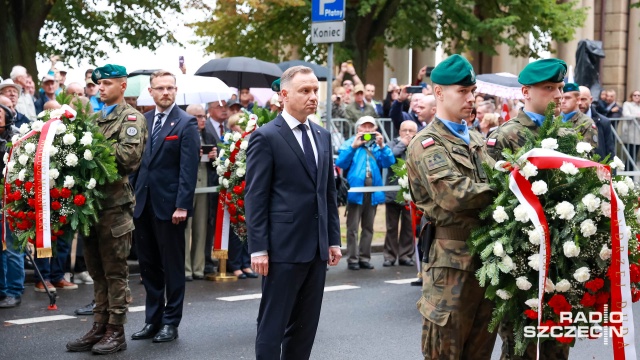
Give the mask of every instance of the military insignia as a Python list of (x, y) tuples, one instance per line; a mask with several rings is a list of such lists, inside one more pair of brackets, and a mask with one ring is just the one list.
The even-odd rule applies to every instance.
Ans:
[(447, 166), (448, 162), (445, 153), (442, 151), (437, 151), (435, 152), (430, 154), (426, 156), (426, 161), (428, 170), (432, 171)]
[(473, 69), (470, 69), (471, 79), (471, 81), (475, 82), (476, 80), (476, 78), (474, 77), (476, 77), (474, 72)]
[(493, 147), (496, 145), (497, 140), (495, 139), (488, 139), (487, 141), (487, 145)]
[(426, 148), (430, 146), (434, 145), (435, 141), (434, 143), (433, 137), (432, 139), (431, 137), (421, 141), (423, 148)]
[(591, 125), (592, 129), (597, 129), (597, 127), (595, 123), (594, 123)]
[(598, 141), (598, 136), (597, 135), (593, 135), (593, 139), (594, 143), (597, 143)]
[(134, 127), (128, 127), (126, 130), (127, 135), (132, 136), (134, 136), (138, 134), (138, 130)]
[(102, 76), (101, 72), (99, 70), (95, 70), (94, 74), (97, 79), (100, 79)]
[(561, 82), (564, 78), (566, 74), (566, 72), (562, 71), (564, 72), (559, 72), (558, 75), (557, 82)]
[(127, 120), (130, 121), (136, 121), (137, 119), (138, 118), (134, 115), (128, 115)]

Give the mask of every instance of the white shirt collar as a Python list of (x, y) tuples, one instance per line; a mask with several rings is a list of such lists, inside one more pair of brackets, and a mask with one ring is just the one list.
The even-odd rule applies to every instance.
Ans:
[(155, 115), (157, 116), (158, 113), (164, 113), (165, 115), (162, 119), (162, 123), (167, 118), (173, 109), (175, 105), (175, 102), (169, 106), (165, 111), (161, 112), (159, 110), (157, 106), (156, 105)]
[[(300, 121), (295, 118), (291, 115), (285, 110), (283, 110), (282, 115), (284, 119), (287, 124), (292, 130), (301, 124)], [(308, 129), (310, 129), (310, 126), (308, 118), (307, 118), (303, 124), (307, 125)]]

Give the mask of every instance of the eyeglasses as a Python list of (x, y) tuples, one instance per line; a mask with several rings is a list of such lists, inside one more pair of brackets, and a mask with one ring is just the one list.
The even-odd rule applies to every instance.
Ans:
[(199, 119), (202, 118), (206, 118), (206, 115), (195, 115), (195, 117)]
[(177, 88), (178, 87), (174, 87), (170, 86), (171, 87), (157, 87), (153, 88), (152, 86), (152, 89), (160, 92), (165, 92), (165, 89), (168, 92), (172, 92), (176, 90)]
[(634, 97), (639, 96), (640, 96), (640, 94), (633, 94), (632, 96)]

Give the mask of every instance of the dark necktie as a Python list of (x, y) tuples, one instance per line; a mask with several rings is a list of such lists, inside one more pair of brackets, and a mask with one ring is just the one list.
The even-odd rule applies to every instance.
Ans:
[(307, 133), (307, 128), (308, 128), (306, 124), (301, 124), (297, 126), (302, 132), (302, 139), (303, 147), (305, 158), (313, 179), (315, 180), (317, 176), (317, 166), (316, 161), (310, 139)]
[(224, 136), (224, 128), (223, 124), (221, 124), (219, 125), (220, 133), (220, 139), (223, 140)]
[(152, 130), (152, 135), (151, 148), (152, 152), (156, 144), (156, 140), (157, 140), (160, 130), (162, 126), (162, 118), (163, 118), (165, 114), (163, 113), (159, 113), (156, 115), (156, 119)]

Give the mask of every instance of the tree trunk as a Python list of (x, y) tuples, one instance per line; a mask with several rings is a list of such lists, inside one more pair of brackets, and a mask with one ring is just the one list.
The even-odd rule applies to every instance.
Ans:
[(33, 75), (37, 87), (38, 83), (38, 75), (36, 61), (40, 30), (43, 26), (46, 18), (54, 5), (55, 0), (0, 0), (3, 9), (0, 13), (0, 49), (2, 49), (2, 53), (0, 57), (0, 76), (3, 78), (8, 78), (13, 66), (20, 65), (26, 67), (29, 74)]

